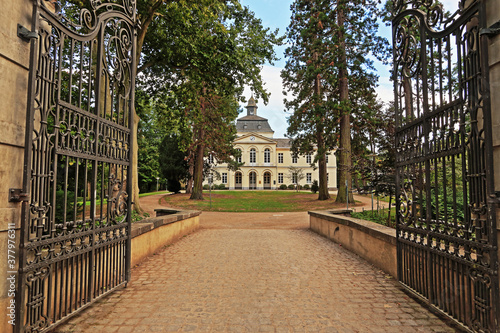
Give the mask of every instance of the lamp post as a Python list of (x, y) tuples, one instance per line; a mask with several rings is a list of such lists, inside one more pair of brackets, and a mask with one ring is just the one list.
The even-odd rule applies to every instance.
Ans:
[(210, 172), (209, 177), (209, 189), (210, 205), (210, 210), (212, 207), (212, 202), (211, 191), (213, 180), (213, 174), (214, 173)]
[(156, 186), (157, 184), (156, 188), (157, 193), (159, 189), (159, 177), (156, 177), (157, 182)]
[(374, 206), (373, 191), (373, 181), (374, 177), (373, 173), (375, 172), (375, 160), (376, 154), (372, 152), (372, 154), (370, 154), (367, 156), (372, 157), (372, 166), (371, 170), (372, 172), (372, 181), (371, 198), (371, 203), (372, 217), (373, 215)]

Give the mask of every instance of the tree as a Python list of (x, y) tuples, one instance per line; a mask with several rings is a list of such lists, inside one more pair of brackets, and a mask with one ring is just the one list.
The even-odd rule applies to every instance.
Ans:
[(245, 86), (250, 85), (257, 96), (262, 96), (267, 104), (268, 95), (263, 87), (260, 71), (262, 64), (275, 61), (273, 46), (281, 42), (276, 33), (263, 28), (261, 23), (248, 8), (244, 8), (236, 1), (203, 1), (186, 6), (181, 2), (170, 6), (168, 11), (161, 12), (166, 17), (152, 21), (155, 33), (145, 39), (142, 69), (145, 74), (145, 80), (152, 90), (158, 91), (162, 90), (170, 93), (168, 116), (178, 118), (183, 123), (181, 136), (193, 173), (194, 186), (191, 199), (202, 199), (203, 159), (210, 152), (220, 162), (230, 162), (235, 152), (232, 145), (235, 135), (234, 121), (238, 113), (238, 102)]
[(304, 179), (305, 177), (305, 175), (302, 168), (298, 167), (291, 166), (287, 169), (289, 170), (288, 177), (292, 183), (296, 185), (296, 190), (298, 193), (300, 181)]
[(285, 52), (287, 60), (284, 69), (281, 73), (284, 89), (285, 99), (285, 107), (294, 113), (288, 118), (287, 136), (293, 139), (292, 144), (292, 151), (296, 154), (311, 154), (316, 151), (314, 162), (319, 164), (319, 200), (325, 200), (329, 198), (327, 179), (326, 152), (335, 147), (335, 137), (326, 134), (333, 132), (336, 126), (335, 116), (332, 112), (334, 105), (334, 101), (331, 97), (336, 90), (334, 73), (330, 70), (333, 60), (331, 56), (331, 51), (334, 47), (330, 31), (333, 23), (329, 6), (323, 1), (296, 0), (291, 6), (292, 12), (291, 22), (287, 30), (287, 38), (290, 45)]
[[(352, 193), (349, 199), (345, 194), (346, 181), (351, 185), (352, 160), (351, 137), (351, 116), (353, 105), (349, 95), (349, 85), (362, 83), (375, 78), (370, 72), (374, 69), (371, 59), (367, 58), (370, 53), (381, 58), (386, 56), (386, 40), (376, 36), (377, 24), (377, 1), (373, 0), (364, 1), (360, 0), (351, 1), (339, 0), (334, 2), (323, 0), (296, 0), (292, 6), (292, 21), (287, 31), (287, 36), (291, 46), (286, 50), (287, 63), (282, 74), (285, 86), (293, 97), (287, 100), (285, 105), (293, 110), (293, 114), (289, 119), (288, 135), (294, 136), (298, 151), (310, 153), (316, 144), (318, 151), (315, 160), (319, 160), (320, 176), (320, 190), (319, 199), (324, 198), (325, 182), (326, 175), (321, 166), (322, 154), (338, 144), (338, 151), (339, 191), (337, 202), (352, 200)], [(329, 133), (337, 133), (336, 137)]]

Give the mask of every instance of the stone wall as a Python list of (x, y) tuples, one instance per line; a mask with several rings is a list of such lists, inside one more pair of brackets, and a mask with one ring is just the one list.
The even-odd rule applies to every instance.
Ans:
[[(22, 188), (22, 179), (23, 169), (28, 75), (29, 61), (29, 43), (17, 37), (17, 23), (31, 29), (32, 2), (28, 0), (19, 0), (15, 1), (3, 1), (0, 13), (0, 134), (0, 267), (0, 332), (8, 333), (13, 331), (13, 326), (8, 323), (10, 319), (7, 315), (11, 297), (9, 297), (9, 286), (7, 278), (12, 270), (8, 265), (8, 235), (9, 223), (13, 223), (17, 231), (15, 239), (16, 243), (16, 249), (18, 249), (21, 203), (12, 203), (8, 201), (9, 188)], [(16, 252), (16, 262), (18, 257)], [(13, 270), (17, 272), (17, 267)]]
[(149, 218), (139, 222), (133, 223), (132, 228), (131, 257), (131, 263), (132, 267), (138, 264), (146, 258), (152, 255), (167, 245), (171, 244), (177, 240), (199, 229), (199, 211), (181, 211), (176, 213), (168, 215), (153, 218)]
[(397, 274), (396, 234), (395, 229), (371, 222), (337, 214), (329, 211), (313, 211), (309, 212), (310, 218), (310, 229), (315, 232), (339, 244), (348, 250), (358, 255), (380, 269), (396, 278)]

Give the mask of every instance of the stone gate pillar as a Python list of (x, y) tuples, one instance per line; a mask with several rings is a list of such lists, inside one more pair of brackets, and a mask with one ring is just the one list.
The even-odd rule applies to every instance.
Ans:
[[(31, 30), (32, 0), (17, 0), (15, 1), (3, 1), (0, 13), (0, 149), (0, 332), (11, 333), (14, 327), (9, 323), (10, 318), (8, 315), (19, 305), (11, 302), (14, 298), (13, 292), (9, 278), (12, 274), (11, 271), (17, 271), (18, 255), (19, 231), (21, 216), (21, 203), (9, 202), (9, 188), (22, 188), (22, 180), (24, 156), (25, 131), (29, 56), (30, 43), (17, 36), (17, 25), (20, 24)], [(7, 256), (13, 252), (8, 252), (9, 240), (15, 240), (15, 267), (9, 266), (14, 262), (6, 260), (14, 258)], [(15, 285), (19, 283), (15, 273)]]

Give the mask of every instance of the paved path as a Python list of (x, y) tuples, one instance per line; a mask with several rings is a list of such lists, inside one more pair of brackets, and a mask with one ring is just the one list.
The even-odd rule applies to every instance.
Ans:
[[(210, 214), (202, 213), (202, 229), (182, 239), (134, 268), (129, 286), (112, 294), (56, 330), (58, 332), (250, 332), (451, 332), (455, 331), (401, 291), (396, 281), (338, 245), (307, 230), (307, 216), (302, 213), (273, 213), (248, 215), (225, 213)], [(289, 220), (284, 227), (280, 221)]]

